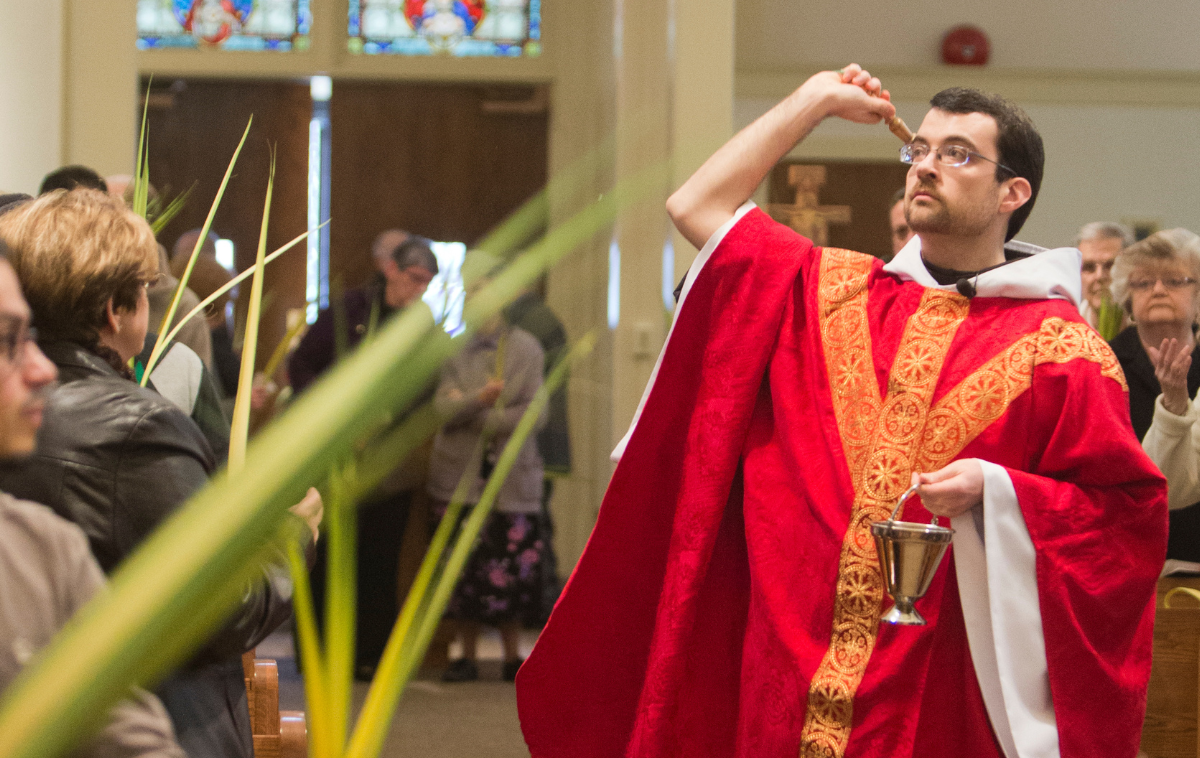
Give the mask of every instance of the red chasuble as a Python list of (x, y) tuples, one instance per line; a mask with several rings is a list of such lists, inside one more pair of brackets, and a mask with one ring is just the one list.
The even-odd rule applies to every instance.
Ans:
[[(1111, 351), (1068, 301), (963, 296), (898, 279), (866, 255), (818, 247), (753, 209), (727, 234), (691, 285), (639, 420), (613, 476), (590, 543), (517, 683), (522, 727), (534, 758), (884, 756), (1001, 756), (971, 656), (952, 547), (918, 608), (929, 622), (924, 628), (879, 623), (888, 606), (868, 524), (886, 517), (915, 472), (933, 471), (960, 457), (1001, 465), (1010, 479), (1036, 556), (1037, 603), (1060, 756), (1134, 756), (1139, 741), (1150, 663), (1155, 583), (1166, 553), (1166, 485), (1132, 433), (1123, 376)], [(902, 518), (928, 522), (931, 515), (913, 498)]]

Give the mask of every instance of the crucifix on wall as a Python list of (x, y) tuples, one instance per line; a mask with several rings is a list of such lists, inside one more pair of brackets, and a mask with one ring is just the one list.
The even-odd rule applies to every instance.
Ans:
[(772, 203), (768, 205), (768, 213), (779, 222), (787, 225), (819, 246), (829, 245), (829, 225), (850, 224), (852, 207), (844, 205), (821, 205), (818, 198), (820, 190), (826, 181), (826, 166), (794, 164), (788, 167), (788, 184), (795, 188), (795, 204)]

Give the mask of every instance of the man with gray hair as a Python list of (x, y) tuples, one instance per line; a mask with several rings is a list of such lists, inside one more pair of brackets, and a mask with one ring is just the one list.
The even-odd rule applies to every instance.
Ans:
[[(1104, 302), (1111, 299), (1112, 268), (1118, 253), (1135, 241), (1132, 232), (1122, 224), (1111, 222), (1091, 222), (1082, 227), (1075, 241), (1075, 245), (1082, 253), (1081, 275), (1083, 298), (1079, 308), (1081, 314), (1093, 328), (1099, 329), (1099, 313)], [(1127, 319), (1122, 311), (1122, 321), (1117, 333), (1127, 325)], [(1110, 338), (1115, 335), (1104, 335)]]

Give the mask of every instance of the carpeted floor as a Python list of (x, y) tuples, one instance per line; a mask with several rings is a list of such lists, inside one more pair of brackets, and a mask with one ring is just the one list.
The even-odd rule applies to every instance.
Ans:
[[(529, 758), (519, 727), (513, 683), (500, 681), (501, 668), (499, 638), (486, 636), (480, 639), (480, 682), (445, 684), (433, 678), (414, 681), (404, 694), (381, 758)], [(258, 647), (258, 657), (277, 659), (280, 676), (280, 707), (284, 710), (304, 710), (303, 683), (296, 669), (290, 634), (281, 631)], [(354, 704), (356, 714), (365, 699), (368, 687), (367, 683), (355, 683)], [(527, 655), (537, 635), (530, 632), (522, 639), (522, 654)]]

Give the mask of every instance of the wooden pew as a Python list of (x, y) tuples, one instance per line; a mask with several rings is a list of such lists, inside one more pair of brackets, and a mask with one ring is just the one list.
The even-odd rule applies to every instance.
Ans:
[(1142, 752), (1150, 758), (1197, 758), (1200, 754), (1200, 603), (1189, 597), (1173, 597), (1171, 608), (1164, 608), (1164, 595), (1175, 587), (1189, 587), (1200, 591), (1200, 577), (1171, 578), (1160, 579), (1154, 633), (1152, 672), (1148, 692), (1146, 718), (1142, 734)]
[(254, 650), (243, 655), (242, 659), (251, 721), (255, 758), (307, 758), (307, 727), (304, 711), (279, 711), (279, 679), (276, 661), (272, 659), (256, 659)]

